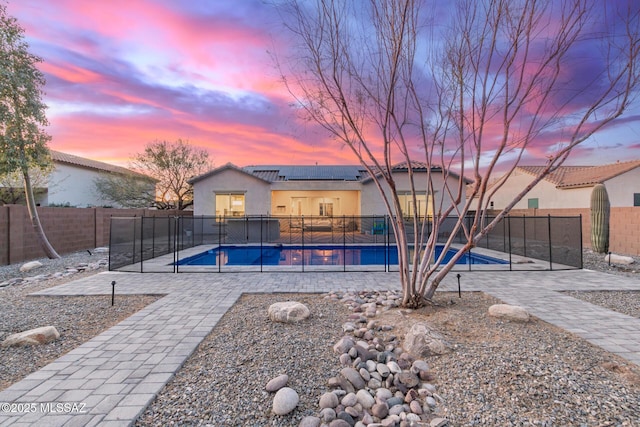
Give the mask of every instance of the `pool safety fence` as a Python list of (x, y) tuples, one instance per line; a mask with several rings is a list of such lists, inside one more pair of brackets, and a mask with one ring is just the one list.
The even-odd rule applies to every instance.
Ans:
[[(395, 251), (396, 240), (390, 225), (391, 218), (383, 216), (299, 217), (253, 216), (231, 217), (196, 216), (192, 217), (112, 217), (110, 227), (109, 269), (113, 271), (146, 272), (189, 272), (196, 271), (219, 272), (247, 272), (266, 271), (262, 262), (247, 266), (230, 265), (220, 258), (213, 268), (203, 269), (186, 268), (179, 263), (183, 259), (203, 251), (241, 245), (252, 245), (266, 251), (276, 246), (296, 245), (301, 247), (304, 259), (305, 248), (331, 245), (338, 252), (354, 245), (369, 245), (382, 246)], [(566, 217), (548, 216), (506, 216), (478, 241), (471, 254), (481, 248), (494, 251), (507, 261), (509, 270), (531, 269), (526, 265), (536, 260), (536, 270), (582, 269), (582, 253), (581, 216)], [(333, 265), (323, 265), (321, 271), (381, 271), (381, 266), (374, 265), (345, 265), (344, 257), (336, 256)], [(438, 230), (437, 243), (445, 243), (456, 230), (457, 217), (444, 219)], [(304, 263), (287, 267), (280, 271), (317, 271)], [(458, 229), (453, 239), (453, 245), (462, 245), (467, 241), (462, 231)], [(408, 242), (413, 242), (415, 230), (411, 221), (405, 221)], [(394, 271), (398, 267), (385, 262), (382, 271)], [(424, 228), (431, 233), (432, 223), (419, 224), (419, 231)], [(467, 229), (472, 225), (473, 217), (464, 218)], [(472, 270), (478, 267), (470, 262), (467, 269)], [(490, 223), (494, 218), (486, 217), (486, 224)], [(481, 267), (486, 271), (491, 265)], [(272, 266), (267, 271), (275, 271)]]

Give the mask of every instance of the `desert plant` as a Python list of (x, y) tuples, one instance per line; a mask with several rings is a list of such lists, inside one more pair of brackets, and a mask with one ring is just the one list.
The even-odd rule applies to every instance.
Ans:
[(592, 191), (590, 204), (591, 214), (591, 240), (592, 250), (599, 253), (604, 253), (608, 252), (609, 246), (609, 228), (610, 204), (606, 188), (603, 184), (596, 184)]

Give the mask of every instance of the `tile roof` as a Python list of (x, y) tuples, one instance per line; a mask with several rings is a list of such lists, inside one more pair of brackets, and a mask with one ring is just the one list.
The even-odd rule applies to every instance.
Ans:
[(362, 175), (362, 171), (360, 166), (336, 166), (314, 165), (259, 165), (257, 166), (248, 166), (241, 169), (247, 172), (270, 182), (279, 181), (321, 180), (346, 181), (358, 181)]
[[(187, 181), (191, 184), (226, 170), (231, 169), (241, 172), (266, 182), (291, 181), (358, 181), (365, 182), (372, 179), (364, 168), (360, 165), (254, 165), (243, 167), (238, 167), (228, 162), (226, 165), (214, 169), (204, 174), (195, 177)], [(392, 171), (407, 171), (407, 162), (402, 162), (392, 166)], [(427, 169), (426, 163), (422, 162), (412, 162), (413, 170), (422, 171)], [(442, 171), (442, 168), (438, 166), (433, 166), (432, 171)], [(455, 173), (450, 174), (457, 177)]]
[(73, 155), (53, 150), (50, 150), (51, 157), (53, 161), (63, 163), (69, 164), (95, 170), (118, 174), (125, 175), (131, 175), (138, 176), (142, 178), (153, 179), (145, 175), (122, 167)]
[[(555, 184), (557, 188), (569, 188), (588, 187), (606, 181), (640, 166), (640, 160), (629, 161), (597, 166), (562, 166), (544, 178), (549, 182)], [(540, 174), (545, 166), (518, 166), (519, 169), (531, 175), (536, 176)]]

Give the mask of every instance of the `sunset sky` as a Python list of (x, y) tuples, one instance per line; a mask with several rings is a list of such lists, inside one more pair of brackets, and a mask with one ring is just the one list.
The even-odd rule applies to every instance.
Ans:
[[(287, 53), (290, 41), (273, 7), (263, 0), (200, 0), (188, 1), (166, 0), (120, 0), (98, 1), (72, 0), (10, 0), (8, 10), (24, 28), (32, 52), (44, 59), (40, 66), (47, 80), (45, 101), (49, 106), (51, 149), (126, 166), (131, 156), (142, 151), (145, 144), (157, 139), (172, 140), (183, 138), (208, 151), (216, 166), (231, 162), (240, 166), (252, 164), (353, 164), (358, 160), (328, 137), (321, 129), (297, 116), (291, 106), (292, 98), (278, 80), (278, 73), (269, 52)], [(640, 158), (640, 108), (636, 105), (620, 123), (599, 134), (572, 155), (571, 164), (599, 164)], [(527, 164), (539, 163), (545, 159), (528, 159)]]

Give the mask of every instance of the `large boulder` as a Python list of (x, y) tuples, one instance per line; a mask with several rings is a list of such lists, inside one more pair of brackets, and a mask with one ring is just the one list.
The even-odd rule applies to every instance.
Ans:
[(46, 326), (10, 335), (1, 344), (2, 347), (19, 346), (24, 346), (44, 344), (54, 341), (60, 338), (60, 335), (54, 326)]
[(528, 322), (530, 318), (529, 313), (523, 308), (519, 306), (504, 304), (491, 305), (488, 312), (490, 316), (501, 318), (508, 320), (520, 322)]
[(268, 309), (268, 313), (269, 317), (272, 321), (286, 323), (294, 323), (299, 322), (309, 317), (311, 311), (304, 304), (294, 301), (289, 301), (285, 302), (280, 302), (272, 304)]
[(35, 269), (43, 266), (42, 262), (36, 261), (31, 261), (24, 264), (20, 267), (20, 271), (23, 272), (28, 272)]
[(634, 263), (634, 259), (631, 257), (613, 254), (607, 254), (605, 257), (605, 262), (611, 263), (614, 264), (629, 265)]
[(420, 322), (414, 324), (410, 329), (405, 336), (404, 345), (405, 351), (418, 358), (444, 354), (448, 353), (452, 349), (446, 341), (444, 337), (430, 325), (424, 322)]

